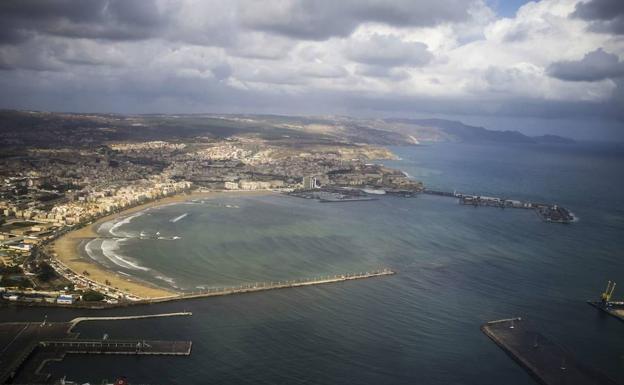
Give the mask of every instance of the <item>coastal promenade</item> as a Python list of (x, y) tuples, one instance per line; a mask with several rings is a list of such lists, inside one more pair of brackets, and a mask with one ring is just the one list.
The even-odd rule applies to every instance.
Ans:
[(335, 275), (316, 277), (307, 279), (291, 280), (267, 282), (258, 282), (251, 284), (246, 284), (234, 287), (216, 288), (205, 290), (184, 293), (177, 295), (155, 298), (133, 302), (136, 303), (155, 303), (180, 300), (240, 294), (281, 289), (319, 285), (379, 277), (387, 276), (396, 274), (396, 272), (385, 267), (384, 269), (366, 272), (341, 274)]

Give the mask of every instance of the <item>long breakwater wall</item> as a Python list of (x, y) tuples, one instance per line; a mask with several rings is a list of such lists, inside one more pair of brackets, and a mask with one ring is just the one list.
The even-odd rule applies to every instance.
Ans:
[(424, 194), (455, 198), (458, 199), (459, 204), (469, 206), (477, 207), (482, 206), (499, 208), (503, 209), (508, 208), (534, 210), (538, 217), (546, 222), (558, 223), (562, 223), (566, 224), (574, 222), (576, 218), (572, 212), (565, 208), (555, 204), (536, 202), (523, 201), (498, 197), (493, 197), (455, 192), (438, 191), (425, 189), (421, 192)]
[(257, 292), (271, 290), (310, 286), (356, 280), (394, 275), (395, 271), (388, 269), (366, 272), (342, 274), (295, 280), (289, 280), (269, 282), (261, 282), (246, 284), (234, 287), (218, 288), (183, 293), (178, 295), (156, 298), (140, 301), (136, 303), (155, 303), (179, 300), (220, 296), (238, 294)]

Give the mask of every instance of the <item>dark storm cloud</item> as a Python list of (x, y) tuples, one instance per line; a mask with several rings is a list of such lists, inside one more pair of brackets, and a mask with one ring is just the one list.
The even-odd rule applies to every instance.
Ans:
[(266, 2), (249, 2), (239, 10), (244, 25), (250, 28), (266, 31), (298, 39), (313, 40), (324, 40), (334, 36), (348, 36), (359, 24), (367, 22), (377, 22), (395, 26), (430, 26), (449, 21), (461, 21), (468, 18), (468, 8), (474, 2), (463, 0), (431, 0), (421, 1), (401, 0), (392, 2), (383, 0), (303, 0), (291, 2), (270, 1)]
[(347, 57), (352, 60), (361, 63), (370, 65), (387, 67), (404, 66), (422, 66), (428, 63), (432, 60), (433, 56), (428, 50), (427, 46), (420, 42), (406, 42), (396, 37), (375, 34), (367, 40), (363, 41), (354, 41), (346, 50)]
[(575, 17), (592, 22), (591, 29), (598, 32), (603, 32), (619, 34), (624, 34), (624, 0), (590, 0), (589, 2), (577, 4), (575, 11), (572, 15)]
[(598, 81), (610, 78), (618, 78), (624, 76), (624, 62), (620, 60), (617, 55), (608, 53), (601, 48), (588, 53), (581, 60), (575, 61), (566, 61), (556, 62), (552, 64), (546, 69), (549, 76), (568, 81)]
[(0, 43), (15, 44), (37, 35), (49, 35), (79, 38), (96, 38), (114, 40), (133, 40), (151, 37), (168, 22), (166, 10), (158, 8), (155, 2), (151, 0), (90, 0), (84, 1), (62, 0), (48, 0), (44, 1), (30, 0), (5, 0), (0, 3)]

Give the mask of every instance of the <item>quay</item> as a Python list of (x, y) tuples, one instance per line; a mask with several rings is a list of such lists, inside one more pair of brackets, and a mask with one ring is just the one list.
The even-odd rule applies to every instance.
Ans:
[(49, 322), (45, 319), (41, 322), (25, 322), (0, 323), (0, 384), (9, 383), (43, 383), (49, 380), (50, 375), (42, 371), (48, 362), (62, 360), (66, 354), (116, 354), (149, 355), (164, 355), (185, 356), (191, 353), (192, 341), (148, 341), (135, 338), (128, 340), (110, 340), (106, 337), (100, 340), (88, 339), (79, 339), (79, 334), (71, 331), (78, 323), (88, 321), (106, 321), (185, 316), (192, 315), (188, 312), (114, 317), (84, 317), (76, 318), (68, 322)]
[(183, 293), (178, 295), (156, 298), (134, 302), (137, 303), (155, 303), (186, 299), (202, 298), (209, 297), (239, 294), (281, 289), (310, 286), (372, 278), (397, 274), (392, 270), (386, 268), (384, 269), (368, 272), (341, 274), (337, 275), (297, 280), (290, 280), (271, 282), (261, 282), (250, 284), (246, 284), (234, 287), (219, 288)]
[(531, 375), (535, 380), (544, 385), (558, 385), (562, 384), (571, 385), (616, 385), (617, 383), (600, 372), (580, 362), (564, 349), (556, 344), (540, 333), (532, 329), (524, 319), (518, 317), (487, 322), (481, 326), (481, 331), (494, 342)]
[(477, 207), (481, 206), (505, 209), (505, 208), (524, 209), (534, 210), (538, 217), (545, 222), (567, 224), (574, 222), (577, 218), (569, 210), (556, 204), (552, 204), (535, 202), (526, 202), (518, 200), (469, 194), (424, 189), (421, 193), (430, 195), (457, 198), (460, 205)]

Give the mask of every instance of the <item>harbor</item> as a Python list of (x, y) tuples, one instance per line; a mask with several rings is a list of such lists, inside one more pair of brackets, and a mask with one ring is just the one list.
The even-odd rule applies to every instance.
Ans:
[(578, 361), (573, 355), (541, 333), (533, 329), (527, 321), (518, 317), (487, 322), (481, 326), (482, 332), (487, 336), (521, 366), (539, 383), (545, 385), (585, 385), (589, 384), (600, 385), (616, 385), (617, 383), (600, 372)]
[(68, 354), (110, 354), (133, 355), (160, 355), (183, 356), (191, 355), (192, 341), (150, 341), (137, 338), (124, 340), (116, 339), (111, 339), (105, 334), (102, 339), (79, 339), (79, 334), (72, 331), (75, 326), (81, 322), (90, 321), (108, 321), (187, 316), (193, 315), (188, 312), (115, 317), (83, 317), (74, 319), (68, 322), (49, 322), (45, 319), (41, 322), (13, 323), (6, 323), (0, 324), (0, 345), (2, 349), (0, 353), (0, 384), (9, 383), (45, 383), (50, 380), (50, 374), (45, 372), (45, 365), (51, 361), (60, 361)]

